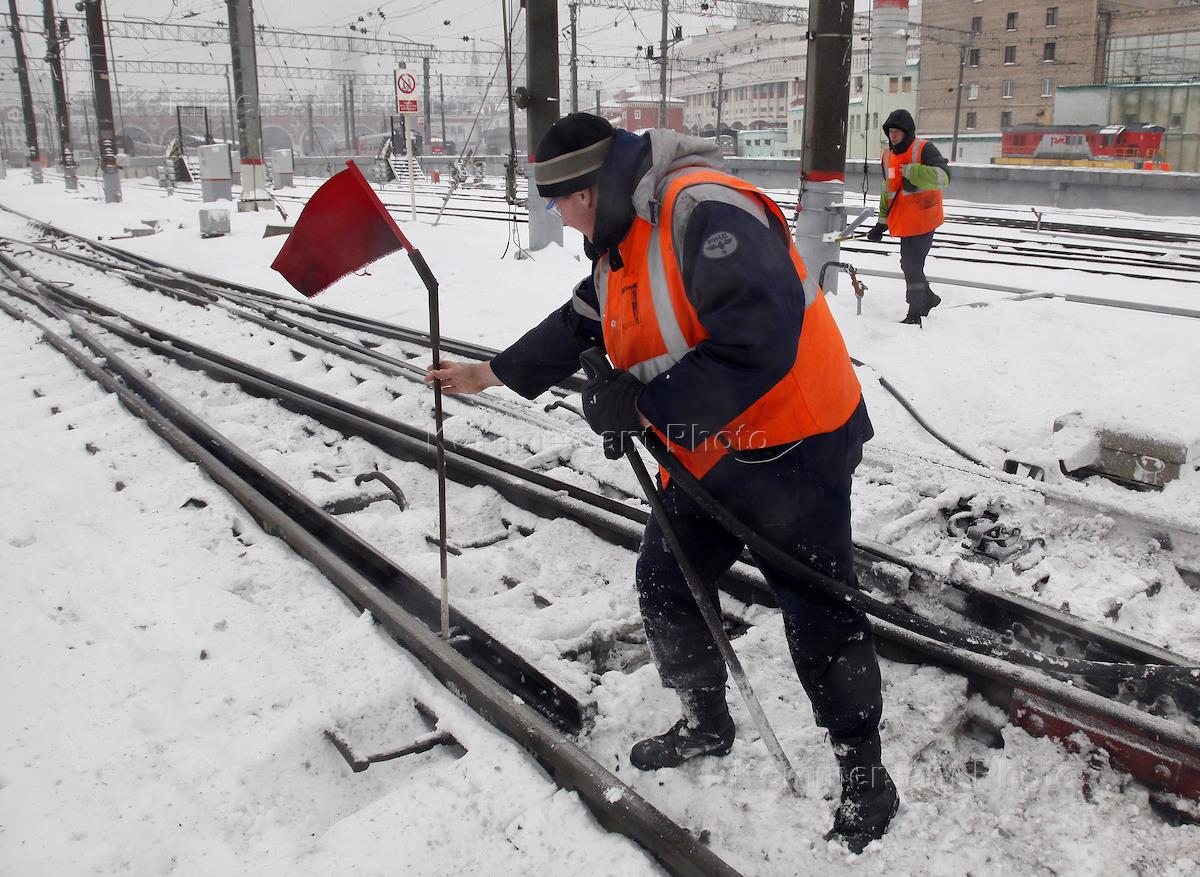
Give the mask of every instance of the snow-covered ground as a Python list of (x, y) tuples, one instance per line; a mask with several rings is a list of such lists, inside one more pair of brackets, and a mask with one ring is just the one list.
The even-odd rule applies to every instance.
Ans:
[[(0, 871), (13, 874), (656, 873), (656, 866), (634, 845), (600, 830), (573, 796), (558, 792), (526, 756), (463, 708), (281, 544), (259, 532), (240, 509), (25, 328), (0, 317), (6, 452), (0, 467), (4, 660), (0, 670)], [(821, 841), (836, 790), (832, 762), (783, 653), (778, 619), (766, 613), (737, 646), (810, 792), (801, 802), (784, 799), (759, 741), (739, 742), (733, 757), (656, 775), (631, 775), (624, 753), (636, 735), (666, 726), (676, 710), (645, 666), (616, 686), (596, 686), (600, 715), (587, 748), (672, 818), (711, 837), (714, 849), (744, 873), (931, 873), (1186, 874), (1200, 866), (1200, 832), (1167, 827), (1148, 811), (1145, 793), (1113, 772), (1008, 728), (1003, 749), (990, 749), (960, 733), (965, 725), (996, 718), (953, 675), (886, 662), (886, 748), (906, 801), (890, 837), (858, 860)], [(1015, 302), (974, 288), (938, 285), (944, 303), (922, 331), (895, 323), (904, 312), (902, 281), (872, 278), (861, 317), (847, 293), (832, 301), (852, 354), (871, 366), (860, 370), (881, 448), (909, 454), (885, 487), (856, 488), (858, 533), (933, 555), (926, 530), (906, 538), (903, 523), (936, 511), (939, 496), (928, 496), (919, 456), (952, 461), (871, 378), (886, 374), (939, 429), (995, 466), (1007, 455), (1035, 462), (1055, 459), (1050, 423), (1065, 412), (1181, 441), (1200, 454), (1200, 321), (1048, 300)], [(514, 260), (505, 224), (445, 217), (439, 227), (396, 216), (441, 280), (444, 334), (501, 347), (561, 303), (587, 270), (577, 235), (567, 231), (567, 245)], [(162, 233), (113, 242), (136, 253), (253, 286), (291, 292), (269, 266), (283, 239), (261, 237), (278, 215), (231, 213), (231, 236), (201, 240), (197, 197), (127, 180), (123, 205), (101, 204), (94, 181), (72, 196), (56, 181), (33, 187), (19, 170), (0, 183), (0, 203), (92, 237), (121, 237), (124, 228), (157, 219)], [(1200, 655), (1196, 594), (1158, 567), (1145, 546), (1117, 545), (1101, 518), (1078, 554), (1052, 559), (1054, 597), (1097, 619), (1120, 593), (1128, 631)], [(1130, 281), (1017, 266), (981, 277), (979, 267), (936, 259), (930, 275), (1197, 308), (1195, 283)], [(394, 255), (326, 291), (320, 303), (419, 328), (426, 326), (425, 292), (406, 259)], [(426, 732), (411, 706), (414, 697), (432, 708), (467, 751), (435, 750), (352, 774), (320, 732), (333, 721), (355, 733), (365, 750), (389, 748)], [(1153, 497), (1098, 483), (1085, 490), (1112, 503), (1175, 521), (1200, 521), (1200, 479), (1190, 466), (1184, 477)], [(427, 578), (437, 566), (426, 545), (404, 565)], [(894, 250), (854, 260), (864, 268), (897, 270)], [(609, 577), (631, 577), (631, 555), (613, 552)], [(581, 542), (579, 571), (596, 571), (595, 544)], [(584, 540), (580, 528), (554, 527), (547, 540)], [(0, 215), (0, 235), (22, 236), (23, 222)], [(1087, 221), (1138, 225), (1136, 215), (1092, 216)], [(981, 762), (988, 775), (974, 780), (962, 770), (966, 760)], [(1154, 602), (1143, 595), (1154, 576), (1165, 579)]]

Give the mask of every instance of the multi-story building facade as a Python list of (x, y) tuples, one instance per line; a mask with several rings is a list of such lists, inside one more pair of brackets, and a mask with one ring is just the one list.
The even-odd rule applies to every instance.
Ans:
[(1200, 72), (1200, 6), (1179, 4), (1177, 0), (1139, 0), (1135, 3), (1112, 0), (927, 0), (923, 3), (920, 114), (922, 132), (947, 134), (955, 129), (956, 99), (961, 68), (962, 91), (958, 117), (959, 132), (997, 132), (1017, 124), (1053, 124), (1056, 92), (1060, 86), (1092, 85), (1157, 76), (1179, 76), (1182, 71)]

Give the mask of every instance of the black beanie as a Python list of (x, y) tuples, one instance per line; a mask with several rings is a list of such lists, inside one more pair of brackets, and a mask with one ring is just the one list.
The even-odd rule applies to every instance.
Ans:
[(612, 146), (613, 128), (606, 119), (579, 111), (559, 119), (549, 129), (538, 144), (532, 170), (538, 193), (544, 198), (558, 197), (588, 188), (595, 183), (600, 168), (604, 165)]

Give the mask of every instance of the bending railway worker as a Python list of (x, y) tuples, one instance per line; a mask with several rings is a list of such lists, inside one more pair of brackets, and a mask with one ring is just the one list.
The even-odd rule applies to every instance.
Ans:
[(884, 185), (881, 193), (877, 224), (865, 235), (869, 241), (880, 242), (885, 231), (900, 238), (900, 262), (906, 285), (907, 314), (900, 323), (921, 326), (923, 318), (942, 301), (930, 288), (924, 269), (926, 258), (933, 242), (934, 232), (944, 221), (942, 191), (950, 182), (949, 164), (934, 144), (916, 137), (916, 124), (907, 110), (892, 111), (882, 126), (889, 145), (881, 157)]
[[(821, 572), (854, 585), (850, 514), (851, 477), (873, 429), (843, 341), (821, 292), (810, 282), (779, 207), (754, 186), (721, 171), (722, 156), (713, 142), (656, 129), (642, 136), (614, 129), (603, 118), (579, 112), (556, 121), (537, 147), (532, 173), (540, 194), (559, 210), (564, 224), (582, 232), (594, 272), (575, 287), (571, 300), (488, 363), (448, 363), (429, 373), (450, 393), (473, 393), (502, 383), (531, 400), (576, 371), (580, 352), (602, 343), (617, 370), (591, 381), (583, 391), (584, 411), (591, 428), (620, 444), (650, 425), (719, 501), (766, 537)], [(828, 599), (759, 559), (760, 567), (782, 611), (788, 646), (818, 725), (828, 729), (841, 773), (842, 795), (828, 839), (839, 835), (855, 853), (884, 834), (899, 804), (897, 791), (880, 758), (881, 682), (871, 629), (863, 613)], [(654, 518), (647, 524), (637, 561), (636, 588), (649, 645), (664, 687), (677, 690), (683, 714), (667, 731), (634, 744), (629, 762), (641, 770), (673, 768), (696, 756), (728, 754), (736, 736), (726, 699), (726, 667)], [(674, 514), (681, 539), (716, 604), (716, 580), (737, 560), (744, 546), (677, 487), (659, 479), (665, 504)]]

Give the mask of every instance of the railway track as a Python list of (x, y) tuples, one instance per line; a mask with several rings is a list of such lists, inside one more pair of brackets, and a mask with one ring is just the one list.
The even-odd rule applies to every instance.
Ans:
[[(414, 333), (346, 315), (329, 314), (315, 307), (228, 284), (218, 284), (172, 272), (105, 250), (99, 254), (108, 269), (123, 261), (125, 274), (140, 277), (142, 287), (183, 298), (191, 310), (211, 310), (218, 300), (276, 324), (273, 329), (257, 321), (255, 332), (270, 333), (275, 339), (262, 345), (273, 350), (273, 363), (298, 364), (341, 383), (342, 393), (355, 397), (355, 388), (369, 387), (372, 403), (386, 398), (375, 384), (387, 378), (413, 379), (413, 360), (420, 361), (421, 336)], [(498, 515), (496, 531), (461, 541), (474, 543), (460, 546), (469, 556), (526, 542), (546, 526), (541, 515), (570, 519), (593, 531), (603, 544), (634, 546), (644, 511), (628, 504), (633, 491), (623, 488), (619, 477), (592, 477), (588, 487), (607, 485), (607, 491), (583, 489), (570, 481), (582, 481), (594, 462), (582, 458), (578, 469), (556, 464), (553, 471), (569, 476), (568, 482), (536, 475), (536, 469), (529, 466), (531, 445), (500, 435), (496, 419), (509, 414), (492, 406), (483, 412), (460, 410), (451, 420), (464, 424), (464, 437), (475, 432), (474, 440), (504, 445), (527, 465), (508, 464), (499, 477), (492, 469), (505, 461), (487, 460), (466, 443), (454, 448), (452, 474), (462, 484), (489, 485), (514, 507)], [(328, 396), (322, 397), (243, 362), (231, 362), (187, 339), (170, 337), (171, 333), (138, 322), (108, 306), (96, 308), (72, 297), (74, 293), (60, 283), (35, 281), (30, 275), (43, 270), (41, 265), (24, 272), (24, 284), (36, 283), (41, 295), (54, 294), (59, 310), (67, 305), (79, 309), (73, 321), (87, 320), (105, 345), (122, 345), (121, 355), (131, 355), (135, 349), (153, 348), (153, 357), (140, 369), (131, 366), (123, 372), (123, 380), (132, 381), (136, 373), (149, 369), (156, 377), (171, 369), (196, 369), (262, 397), (278, 401), (292, 409), (304, 407), (308, 415), (321, 423), (321, 430), (309, 426), (322, 449), (328, 442), (348, 444), (355, 433), (368, 437), (374, 447), (400, 458), (429, 459), (428, 430), (398, 422), (385, 423), (368, 409), (348, 405)], [(950, 583), (933, 571), (925, 570), (884, 546), (860, 546), (860, 569), (880, 594), (892, 590), (903, 602), (920, 603), (919, 594), (927, 588), (925, 610), (957, 612), (980, 632), (997, 633), (985, 617), (987, 611), (998, 615), (1001, 628), (1006, 623), (1016, 639), (1045, 647), (1053, 654), (1086, 656), (1094, 660), (1127, 660), (1184, 664), (1185, 660), (1161, 650), (1063, 616), (1036, 605), (1022, 607), (1026, 615), (1017, 615), (1017, 601), (995, 603), (985, 589), (970, 590), (969, 582)], [(1102, 691), (1071, 691), (1073, 708), (1135, 725), (1143, 721), (1154, 729), (1144, 745), (1152, 747), (1141, 755), (1144, 765), (1129, 765), (1153, 783), (1164, 767), (1186, 784), (1200, 762), (1192, 763), (1170, 748), (1194, 746), (1194, 739), (1180, 728), (1193, 721), (1194, 699), (1187, 686), (1138, 690), (1136, 685), (1106, 692), (1164, 714), (1150, 720), (1126, 707), (1101, 698)], [(901, 629), (890, 629), (887, 624), (878, 626), (887, 653), (924, 663), (953, 667), (966, 674), (974, 691), (986, 692), (1029, 727), (1047, 729), (1062, 717), (1054, 712), (1054, 698), (1063, 687), (1024, 671), (1015, 685), (1012, 676), (992, 661), (942, 650)], [(563, 636), (554, 641), (560, 653), (551, 663), (550, 682), (566, 680), (559, 688), (568, 696), (584, 702), (578, 712), (585, 722), (590, 718), (587, 697), (595, 691), (597, 678), (635, 666), (646, 658), (628, 624), (633, 612), (627, 601), (627, 614), (607, 630), (589, 629), (568, 644)], [(726, 584), (744, 600), (732, 604), (731, 623), (736, 629), (746, 628), (759, 617), (752, 604), (762, 597), (752, 574), (743, 570)], [(589, 437), (575, 426), (539, 413), (531, 419), (527, 416), (509, 418), (526, 426), (560, 430), (559, 440), (570, 447), (567, 454), (573, 460)], [(290, 472), (298, 483), (331, 505), (341, 502), (351, 510), (362, 497), (335, 495), (327, 480), (306, 474), (307, 460), (301, 460), (301, 467)], [(530, 601), (536, 610), (540, 600), (551, 606), (567, 601), (562, 593), (534, 593), (521, 581), (515, 581), (497, 595), (506, 600), (521, 598), (519, 615), (527, 612)], [(393, 356), (381, 349), (388, 343), (410, 345), (411, 355)], [(368, 526), (369, 533), (387, 542), (386, 527), (377, 521)], [(459, 355), (488, 355), (482, 347), (457, 347)], [(359, 447), (350, 456), (379, 460), (377, 452)], [(346, 488), (345, 472), (327, 464), (340, 488)], [(337, 367), (319, 363), (323, 354), (334, 354), (343, 361)], [(332, 327), (360, 338), (356, 346), (328, 330)], [(370, 516), (373, 503), (347, 513), (355, 517)], [(570, 711), (551, 706), (550, 711), (560, 723)], [(375, 372), (364, 378), (352, 371), (357, 366), (368, 366)], [(73, 253), (75, 276), (82, 262), (80, 253)], [(524, 489), (544, 477), (539, 492)], [(351, 557), (364, 550), (353, 538)], [(319, 322), (324, 324), (325, 338), (313, 332)], [(41, 252), (38, 259), (52, 260), (57, 254)], [(288, 314), (288, 323), (265, 316)], [(239, 413), (246, 402), (239, 398), (233, 405)], [(402, 392), (391, 399), (404, 408)], [(530, 641), (523, 642), (537, 651), (546, 649)], [(120, 357), (111, 350), (107, 350), (110, 363)], [(639, 818), (626, 812), (616, 820)], [(182, 377), (172, 379), (181, 386), (189, 382)], [(530, 702), (536, 702), (535, 692), (529, 687)], [(515, 616), (502, 614), (495, 617), (504, 621)], [(227, 331), (231, 325), (223, 320), (220, 330)], [(1111, 679), (1098, 687), (1112, 689)], [(241, 422), (242, 413), (226, 421)], [(327, 453), (314, 446), (315, 457)], [(330, 325), (325, 316), (342, 320)], [(21, 276), (14, 267), (11, 281)], [(222, 313), (232, 318), (232, 312), (221, 307)], [(557, 495), (566, 491), (568, 502)], [(580, 530), (573, 538), (586, 538)], [(538, 515), (537, 521), (521, 515)], [(85, 285), (77, 279), (75, 290)], [(459, 640), (460, 649), (470, 644)], [(28, 255), (19, 256), (27, 265)], [(952, 592), (960, 596), (946, 600)]]
[[(1111, 243), (1084, 244), (1048, 239), (1046, 233), (1060, 232), (1128, 240), (1144, 240), (1167, 244), (1200, 242), (1200, 236), (1064, 223), (1041, 223), (1005, 219), (992, 223), (990, 217), (947, 214), (948, 224), (935, 239), (934, 251), (939, 259), (982, 265), (1008, 265), (1015, 259), (1025, 266), (1140, 279), (1157, 279), (1195, 282), (1195, 274), (1200, 273), (1200, 253), (1137, 250), (1133, 254)], [(476, 190), (460, 190), (443, 209), (444, 186), (421, 184), (417, 189), (420, 198), (415, 209), (419, 217), (444, 216), (458, 219), (529, 223), (524, 204), (507, 205), (502, 194)], [(1039, 230), (1037, 238), (1024, 239), (966, 234), (952, 230), (955, 224)], [(394, 185), (378, 190), (385, 207), (401, 216), (410, 214), (407, 190)], [(873, 245), (860, 238), (842, 246), (845, 251), (865, 254), (893, 252), (894, 244)], [(302, 207), (307, 201), (309, 192), (293, 194), (285, 190), (272, 194), (283, 205)], [(795, 190), (768, 190), (782, 204), (795, 202)], [(180, 190), (198, 194), (199, 188), (190, 184), (179, 184)], [(1063, 249), (1058, 253), (1047, 245)]]

